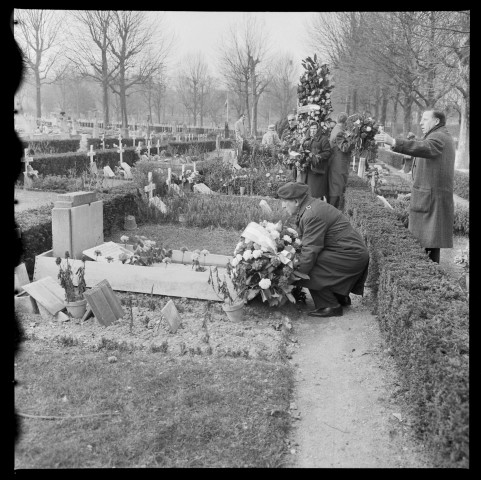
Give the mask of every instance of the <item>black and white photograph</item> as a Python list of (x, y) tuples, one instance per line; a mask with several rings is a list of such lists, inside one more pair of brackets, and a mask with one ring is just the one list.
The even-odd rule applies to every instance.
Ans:
[(14, 471), (185, 468), (358, 469), (470, 469), (469, 341), (470, 11), (376, 11), (81, 10), (11, 8), (9, 49), (14, 102), (12, 182), (14, 193), (13, 265), (14, 271), (14, 368), (11, 382), (14, 401)]

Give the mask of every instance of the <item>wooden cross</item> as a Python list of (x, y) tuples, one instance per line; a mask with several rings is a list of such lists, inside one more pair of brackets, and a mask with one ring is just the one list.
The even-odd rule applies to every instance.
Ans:
[(149, 138), (151, 142), (151, 144), (154, 136), (153, 132), (152, 131), (149, 136)]
[(93, 157), (95, 156), (95, 152), (93, 150), (93, 145), (91, 143), (90, 147), (90, 150), (88, 154), (90, 158), (90, 164), (92, 167), (93, 161)]
[(151, 201), (153, 197), (153, 191), (155, 190), (156, 186), (153, 182), (152, 184), (152, 172), (148, 172), (148, 185), (144, 187), (144, 190), (147, 194), (148, 192), (149, 200), (150, 201)]
[(158, 138), (156, 146), (157, 148), (157, 155), (160, 155), (160, 141)]
[(102, 148), (104, 151), (105, 147), (105, 134), (101, 134), (101, 137), (100, 137), (102, 141)]
[(352, 168), (355, 172), (355, 163), (356, 165), (355, 155), (353, 155), (352, 158)]
[(124, 151), (122, 141), (121, 143), (122, 138), (120, 134), (119, 135), (119, 145), (115, 144), (113, 145), (118, 148), (117, 153), (121, 154), (120, 155), (120, 161), (119, 166), (120, 164), (120, 167), (123, 162), (123, 155), (122, 155)]

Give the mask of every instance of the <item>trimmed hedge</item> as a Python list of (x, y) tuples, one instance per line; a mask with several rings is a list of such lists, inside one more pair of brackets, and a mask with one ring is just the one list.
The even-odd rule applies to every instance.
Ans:
[(80, 139), (52, 139), (47, 140), (38, 140), (22, 141), (23, 149), (28, 148), (30, 155), (35, 155), (54, 154), (76, 152), (80, 147)]
[[(84, 152), (70, 152), (72, 153), (40, 155), (35, 156), (32, 162), (30, 163), (33, 169), (38, 171), (39, 175), (69, 175), (80, 176), (83, 172), (88, 171), (90, 163), (90, 157)], [(119, 164), (120, 157), (116, 149), (110, 150), (96, 150), (94, 160), (98, 168), (102, 168), (108, 165), (113, 171)], [(138, 158), (137, 154), (133, 148), (126, 148), (123, 154), (123, 161), (131, 166), (136, 162)], [(18, 179), (23, 183), (23, 173)]]
[(381, 330), (393, 353), (399, 372), (405, 400), (412, 410), (415, 429), (419, 437), (432, 453), (436, 466), (467, 468), (469, 463), (469, 311), (466, 296), (459, 286), (447, 276), (440, 266), (430, 261), (417, 241), (397, 218), (396, 213), (382, 206), (365, 181), (351, 174), (346, 194), (345, 211), (353, 224), (364, 236), (370, 252), (370, 264), (368, 280), (374, 286), (375, 300), (375, 309)]

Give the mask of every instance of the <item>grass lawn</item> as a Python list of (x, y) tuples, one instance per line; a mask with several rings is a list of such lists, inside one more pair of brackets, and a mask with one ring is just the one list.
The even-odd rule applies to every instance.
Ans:
[[(171, 358), (159, 353), (115, 352), (117, 363), (109, 363), (106, 353), (90, 352), (75, 346), (62, 348), (36, 340), (28, 340), (23, 344), (21, 353), (16, 358), (15, 376), (18, 381), (15, 403), (17, 411), (26, 414), (63, 417), (85, 415), (76, 419), (52, 419), (22, 418), (21, 438), (16, 448), (15, 468), (190, 467), (282, 467), (286, 449), (283, 441), (290, 427), (289, 404), (293, 387), (293, 377), (290, 367), (285, 364), (242, 359), (198, 357)], [(116, 415), (88, 416), (96, 413), (117, 413)]]

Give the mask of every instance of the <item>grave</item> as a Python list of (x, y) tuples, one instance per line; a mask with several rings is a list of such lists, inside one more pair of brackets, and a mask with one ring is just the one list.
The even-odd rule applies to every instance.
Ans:
[[(192, 252), (183, 252), (179, 250), (172, 250), (172, 263), (155, 266), (145, 266), (125, 264), (118, 262), (89, 261), (85, 261), (85, 281), (88, 288), (94, 287), (103, 280), (107, 280), (113, 290), (198, 299), (221, 301), (208, 283), (210, 266), (218, 266), (220, 277), (226, 272), (225, 266), (233, 257), (211, 254), (201, 258), (200, 267), (206, 267), (206, 271), (193, 271), (192, 266)], [(75, 192), (58, 196), (59, 200), (52, 211), (52, 221), (53, 249), (36, 256), (33, 281), (49, 277), (57, 279), (59, 267), (56, 263), (56, 257), (64, 258), (66, 249), (71, 253), (70, 263), (74, 272), (84, 264), (80, 259), (85, 255), (95, 258), (95, 250), (105, 253), (102, 257), (118, 255), (126, 250), (123, 245), (112, 242), (103, 242), (103, 201), (96, 201), (96, 192)]]
[(66, 250), (70, 253), (71, 258), (81, 258), (83, 250), (93, 245), (97, 245), (103, 242), (103, 200), (97, 200), (97, 194), (94, 192), (88, 192), (81, 191), (63, 194), (59, 194), (52, 210), (52, 256), (64, 258)]
[(199, 184), (194, 184), (193, 189), (193, 191), (198, 193), (205, 194), (213, 194), (217, 192), (214, 192), (208, 187), (203, 183), (197, 183)]
[(115, 177), (115, 174), (109, 166), (104, 166), (103, 169), (105, 178), (106, 177), (111, 178)]

